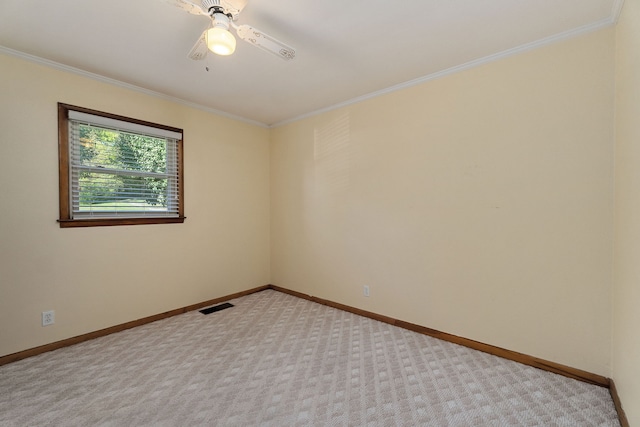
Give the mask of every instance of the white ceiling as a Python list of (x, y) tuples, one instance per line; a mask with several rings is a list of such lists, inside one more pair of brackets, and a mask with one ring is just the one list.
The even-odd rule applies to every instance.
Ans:
[(616, 21), (623, 0), (277, 0), (249, 0), (236, 23), (251, 25), (294, 47), (298, 54), (292, 62), (282, 60), (239, 40), (236, 52), (227, 58), (209, 54), (204, 61), (191, 61), (186, 55), (208, 24), (208, 17), (192, 15), (162, 0), (0, 0), (0, 52), (50, 61), (182, 100), (200, 107), (265, 125), (274, 125), (359, 99), (532, 47), (610, 25)]

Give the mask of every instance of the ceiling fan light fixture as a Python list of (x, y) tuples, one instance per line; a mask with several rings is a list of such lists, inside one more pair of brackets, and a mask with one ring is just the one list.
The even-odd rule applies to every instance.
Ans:
[(236, 47), (236, 39), (228, 30), (223, 28), (215, 26), (206, 31), (206, 42), (209, 49), (216, 54), (224, 56), (233, 54)]
[(218, 55), (230, 55), (234, 53), (236, 46), (236, 39), (233, 34), (229, 32), (232, 28), (240, 39), (279, 57), (284, 60), (290, 60), (295, 58), (296, 53), (294, 49), (280, 41), (247, 24), (239, 25), (234, 23), (247, 0), (196, 0), (166, 0), (181, 7), (193, 15), (202, 15), (210, 17), (211, 21), (210, 27), (204, 30), (188, 54), (189, 58), (195, 60), (204, 60), (210, 51)]

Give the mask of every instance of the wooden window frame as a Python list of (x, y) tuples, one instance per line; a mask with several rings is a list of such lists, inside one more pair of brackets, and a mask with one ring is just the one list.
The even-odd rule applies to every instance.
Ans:
[(101, 226), (156, 224), (183, 223), (186, 218), (184, 214), (184, 182), (183, 159), (183, 138), (177, 141), (178, 175), (178, 216), (166, 217), (118, 217), (111, 218), (107, 217), (93, 218), (73, 218), (73, 214), (70, 199), (71, 187), (72, 183), (70, 177), (69, 111), (76, 111), (141, 125), (153, 127), (183, 134), (182, 129), (103, 112), (62, 103), (58, 103), (58, 140), (59, 162), (59, 217), (58, 221), (60, 228), (67, 228)]

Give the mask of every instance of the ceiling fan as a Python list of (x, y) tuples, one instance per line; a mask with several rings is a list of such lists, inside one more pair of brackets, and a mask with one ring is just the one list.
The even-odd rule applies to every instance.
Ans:
[(235, 23), (247, 0), (165, 0), (192, 14), (211, 17), (211, 25), (202, 34), (187, 56), (194, 60), (204, 60), (209, 50), (219, 55), (230, 55), (235, 51), (236, 41), (228, 28), (233, 28), (241, 39), (256, 46), (285, 60), (291, 60), (297, 55), (293, 48), (280, 41), (249, 25), (239, 25)]

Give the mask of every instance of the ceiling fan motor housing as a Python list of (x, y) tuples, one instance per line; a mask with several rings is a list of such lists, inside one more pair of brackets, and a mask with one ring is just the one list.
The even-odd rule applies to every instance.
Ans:
[[(202, 4), (203, 8), (211, 14), (212, 13), (224, 13), (226, 14), (220, 0), (202, 0)], [(213, 7), (214, 11), (212, 12), (211, 10)]]

